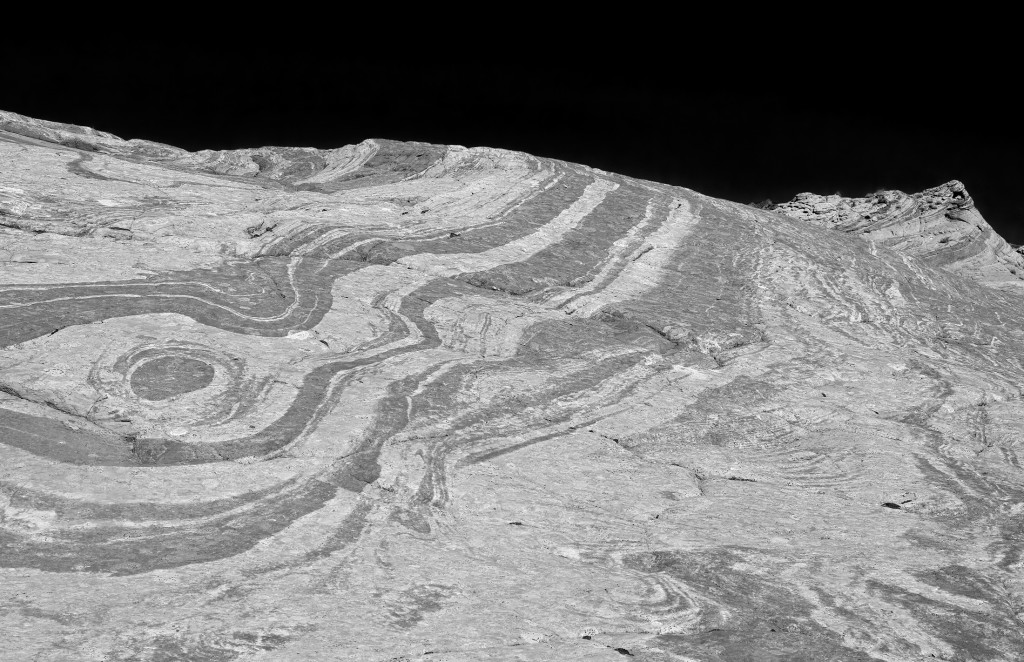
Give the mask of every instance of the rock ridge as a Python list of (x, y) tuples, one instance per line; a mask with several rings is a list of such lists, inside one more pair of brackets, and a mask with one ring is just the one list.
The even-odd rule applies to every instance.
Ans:
[(954, 180), (912, 195), (894, 190), (882, 190), (868, 196), (857, 198), (809, 193), (798, 194), (791, 201), (772, 206), (772, 211), (829, 228), (862, 236), (867, 240), (919, 259), (923, 262), (976, 280), (988, 286), (1017, 291), (1024, 289), (1024, 252), (1003, 240), (984, 219), (961, 181)]

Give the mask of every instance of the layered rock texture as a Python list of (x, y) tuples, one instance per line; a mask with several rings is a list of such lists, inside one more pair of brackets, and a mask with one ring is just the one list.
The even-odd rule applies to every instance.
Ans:
[(1022, 259), (987, 226), (957, 182), (912, 196), (887, 191), (865, 200), (804, 196), (771, 212), (577, 165), (500, 150), (372, 140), (335, 150), (276, 148), (196, 153), (2, 112), (0, 144), (0, 660), (702, 660), (1020, 660), (1024, 649), (1024, 403), (1024, 301), (1015, 273)]
[(916, 258), (922, 262), (995, 287), (1019, 290), (1024, 287), (1024, 252), (1003, 240), (983, 218), (961, 182), (952, 182), (912, 195), (896, 191), (881, 191), (863, 198), (847, 198), (837, 195), (824, 196), (808, 193), (799, 195), (791, 201), (772, 207), (774, 211), (821, 226), (861, 235), (870, 242)]

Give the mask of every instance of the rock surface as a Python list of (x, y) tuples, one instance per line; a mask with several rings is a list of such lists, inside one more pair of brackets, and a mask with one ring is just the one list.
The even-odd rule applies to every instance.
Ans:
[(871, 242), (914, 257), (928, 265), (940, 267), (990, 286), (1020, 290), (1024, 287), (1024, 253), (1003, 240), (983, 218), (962, 183), (954, 180), (943, 185), (911, 195), (896, 191), (880, 191), (864, 198), (847, 198), (836, 195), (823, 196), (811, 193), (798, 194), (792, 201), (771, 207), (774, 211), (824, 227), (857, 234)]
[(1024, 476), (1022, 472), (1024, 307), (1010, 269), (1019, 263), (954, 183), (914, 196), (886, 192), (867, 201), (802, 196), (774, 213), (592, 168), (500, 150), (374, 140), (335, 150), (273, 148), (200, 153), (2, 113), (0, 128), (0, 659), (21, 660), (814, 660), (1019, 660), (1024, 649)]

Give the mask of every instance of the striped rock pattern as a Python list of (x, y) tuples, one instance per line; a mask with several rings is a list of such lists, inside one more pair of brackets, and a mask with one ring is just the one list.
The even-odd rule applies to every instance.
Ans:
[(837, 195), (823, 196), (810, 193), (799, 194), (792, 201), (773, 206), (774, 211), (831, 228), (860, 235), (869, 241), (915, 257), (926, 264), (939, 267), (994, 287), (1020, 291), (1024, 286), (1024, 252), (1003, 240), (983, 218), (962, 183), (955, 180), (910, 196), (899, 191), (880, 191), (865, 198), (847, 198)]
[[(801, 219), (555, 160), (498, 150), (373, 140), (336, 150), (276, 148), (196, 153), (2, 112), (0, 138), (0, 659), (37, 660), (660, 660), (1013, 660), (1024, 648), (1023, 311), (1018, 291), (968, 277), (959, 260), (906, 230), (903, 243), (865, 240)], [(931, 227), (928, 215), (909, 209), (899, 222)]]

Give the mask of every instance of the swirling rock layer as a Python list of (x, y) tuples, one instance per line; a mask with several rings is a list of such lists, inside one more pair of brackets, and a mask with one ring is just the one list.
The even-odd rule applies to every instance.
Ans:
[(196, 153), (2, 112), (0, 119), (0, 627), (0, 658), (42, 660), (684, 660), (1014, 660), (1024, 648), (1024, 475), (1021, 468), (1024, 310), (1010, 273), (993, 289), (993, 265), (1014, 260), (955, 185), (884, 202), (803, 201), (772, 213), (659, 184), (514, 152), (373, 140), (336, 150), (278, 148)]

